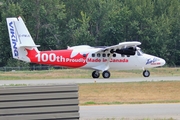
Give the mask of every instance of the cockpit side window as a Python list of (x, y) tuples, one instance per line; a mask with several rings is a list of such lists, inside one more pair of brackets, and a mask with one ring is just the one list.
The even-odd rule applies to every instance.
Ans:
[(141, 56), (140, 52), (138, 51), (137, 50), (137, 55), (140, 56)]
[(137, 54), (138, 56), (142, 56), (143, 54), (144, 53), (140, 50), (137, 50)]

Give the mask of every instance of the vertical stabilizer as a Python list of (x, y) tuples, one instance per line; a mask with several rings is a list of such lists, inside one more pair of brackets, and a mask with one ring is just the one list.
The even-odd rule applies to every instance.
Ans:
[(36, 48), (40, 45), (35, 45), (35, 44), (25, 24), (21, 17), (17, 17), (19, 18), (6, 18), (7, 24), (8, 29), (9, 33), (10, 42), (13, 56), (13, 58), (29, 62), (29, 60), (26, 55), (27, 55), (25, 48), (26, 49), (32, 49), (34, 48), (38, 53), (38, 49)]

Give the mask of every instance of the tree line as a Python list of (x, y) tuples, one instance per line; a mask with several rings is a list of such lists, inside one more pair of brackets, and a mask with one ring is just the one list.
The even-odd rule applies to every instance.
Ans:
[(105, 46), (114, 45), (124, 41), (139, 41), (142, 43), (141, 47), (144, 52), (164, 58), (169, 66), (179, 66), (180, 64), (180, 0), (110, 0), (0, 0), (0, 67), (7, 66), (29, 66), (29, 64), (12, 59), (12, 55), (9, 40), (8, 32), (6, 22), (6, 17), (16, 17), (21, 16), (24, 20), (27, 27), (36, 44), (41, 45), (40, 50), (57, 49), (65, 49), (69, 46), (72, 46), (85, 44), (93, 46)]

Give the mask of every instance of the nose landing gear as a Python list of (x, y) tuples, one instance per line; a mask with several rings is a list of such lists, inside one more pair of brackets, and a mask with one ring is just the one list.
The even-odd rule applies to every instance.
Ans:
[(143, 73), (144, 78), (145, 77), (149, 77), (150, 76), (150, 72), (148, 70), (144, 70)]

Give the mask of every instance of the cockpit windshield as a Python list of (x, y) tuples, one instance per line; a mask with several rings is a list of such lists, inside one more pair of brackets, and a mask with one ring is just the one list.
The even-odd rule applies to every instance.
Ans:
[(137, 54), (138, 56), (142, 56), (143, 54), (144, 53), (140, 50), (142, 49), (137, 49)]

